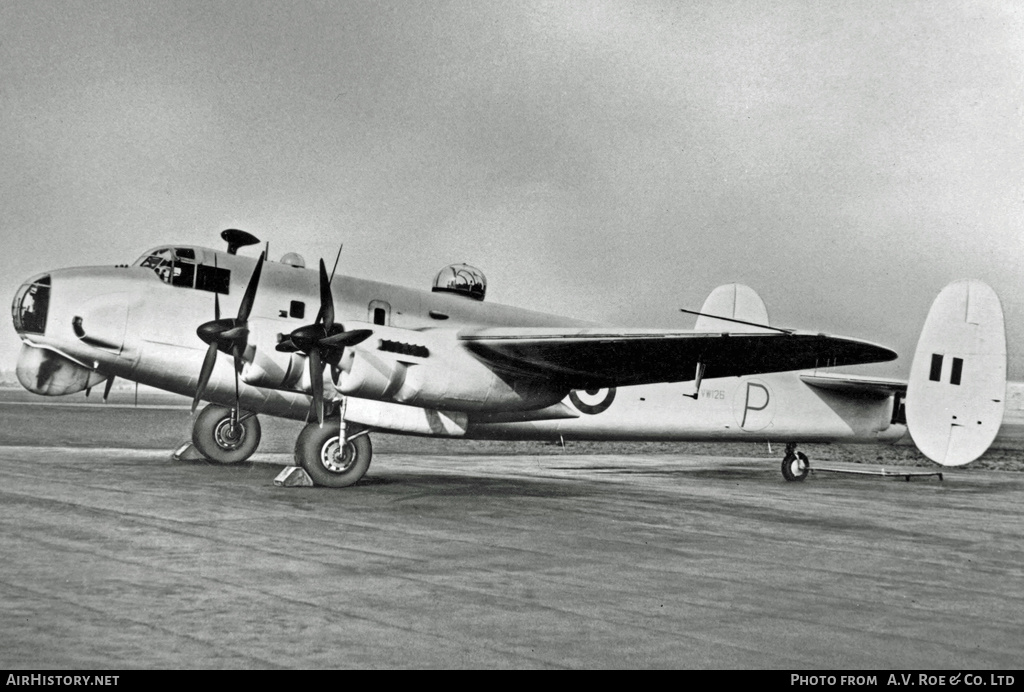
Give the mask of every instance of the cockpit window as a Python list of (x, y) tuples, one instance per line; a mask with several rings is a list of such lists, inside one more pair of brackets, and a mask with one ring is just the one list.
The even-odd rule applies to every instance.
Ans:
[(46, 325), (50, 294), (51, 280), (49, 275), (45, 275), (23, 285), (17, 292), (12, 306), (13, 320), (16, 331), (22, 333), (44, 334)]
[(137, 263), (140, 267), (152, 269), (163, 282), (176, 286), (194, 288), (228, 295), (230, 283), (230, 270), (196, 263), (196, 254), (194, 248), (161, 248), (153, 251)]
[(195, 264), (188, 262), (177, 261), (174, 265), (172, 280), (172, 285), (188, 287), (190, 288), (194, 286)]
[(154, 251), (140, 262), (140, 267), (152, 269), (163, 282), (170, 283), (174, 274), (174, 255), (171, 249), (160, 249)]

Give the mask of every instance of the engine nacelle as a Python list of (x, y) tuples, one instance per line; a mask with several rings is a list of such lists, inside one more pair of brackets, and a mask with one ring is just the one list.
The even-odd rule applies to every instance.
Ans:
[(560, 401), (569, 394), (567, 388), (540, 381), (504, 379), (466, 350), (452, 330), (434, 330), (414, 331), (345, 321), (345, 329), (365, 328), (373, 330), (373, 336), (356, 346), (347, 348), (341, 361), (341, 375), (336, 387), (341, 394), (422, 407), (473, 412), (530, 410), (544, 408)]
[[(340, 363), (341, 374), (335, 385), (339, 393), (356, 397), (386, 401), (392, 401), (405, 382), (406, 374), (411, 364), (392, 357), (381, 357), (370, 347), (360, 345), (346, 349)], [(374, 336), (368, 342), (380, 342)]]
[(54, 351), (23, 344), (16, 367), (17, 378), (25, 389), (36, 394), (48, 396), (58, 396), (76, 393), (96, 385), (106, 380), (106, 376), (73, 361)]
[(260, 318), (249, 318), (248, 344), (244, 356), (244, 362), (240, 378), (247, 384), (272, 389), (309, 389), (308, 376), (304, 377), (306, 370), (306, 357), (299, 353), (284, 353), (276, 350), (279, 333), (287, 333), (289, 324)]

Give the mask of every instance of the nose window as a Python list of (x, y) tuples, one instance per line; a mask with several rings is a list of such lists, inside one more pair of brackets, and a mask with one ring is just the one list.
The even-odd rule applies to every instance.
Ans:
[(12, 307), (13, 318), (15, 329), (20, 333), (44, 334), (45, 330), (50, 296), (51, 279), (47, 274), (21, 286), (16, 295)]

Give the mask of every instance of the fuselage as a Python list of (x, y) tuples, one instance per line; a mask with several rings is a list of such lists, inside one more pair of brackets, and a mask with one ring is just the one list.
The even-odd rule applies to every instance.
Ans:
[[(196, 328), (215, 317), (215, 300), (223, 317), (235, 314), (257, 259), (205, 248), (169, 245), (147, 253), (132, 266), (60, 269), (36, 276), (20, 288), (13, 305), (14, 325), (25, 344), (17, 372), (25, 387), (40, 394), (73, 393), (113, 376), (188, 396), (194, 395), (207, 346), (197, 337)], [(806, 385), (798, 372), (704, 380), (695, 399), (693, 381), (574, 392), (562, 402), (563, 414), (558, 417), (469, 413), (461, 435), (480, 438), (537, 439), (857, 441), (894, 441), (905, 434), (905, 426), (893, 422), (893, 396), (851, 397)], [(239, 404), (247, 410), (299, 420), (309, 417), (310, 385), (303, 354), (279, 354), (274, 348), (294, 329), (314, 321), (320, 304), (317, 271), (276, 262), (266, 262), (249, 319), (249, 346), (239, 388)], [(454, 332), (485, 327), (581, 327), (592, 323), (488, 302), (464, 295), (415, 289), (338, 274), (330, 283), (337, 323), (349, 322), (422, 332)], [(234, 403), (235, 383), (231, 356), (221, 354), (203, 398), (226, 405)]]

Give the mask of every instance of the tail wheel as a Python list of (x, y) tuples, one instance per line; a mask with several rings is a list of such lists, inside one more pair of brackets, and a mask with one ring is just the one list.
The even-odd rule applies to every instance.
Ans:
[(805, 480), (810, 470), (810, 465), (808, 457), (802, 452), (796, 452), (788, 455), (782, 460), (781, 468), (782, 474), (786, 481), (792, 482)]
[(308, 474), (316, 485), (337, 488), (350, 486), (358, 482), (368, 470), (372, 456), (372, 444), (367, 434), (358, 434), (362, 431), (349, 425), (348, 432), (351, 436), (343, 446), (340, 442), (338, 423), (329, 421), (322, 427), (317, 423), (311, 423), (304, 427), (297, 439), (295, 449), (295, 460)]
[(261, 427), (256, 415), (246, 412), (240, 412), (238, 420), (232, 425), (230, 408), (210, 403), (201, 412), (193, 425), (192, 440), (195, 447), (202, 455), (211, 461), (222, 464), (234, 464), (246, 461), (258, 448), (261, 437)]

